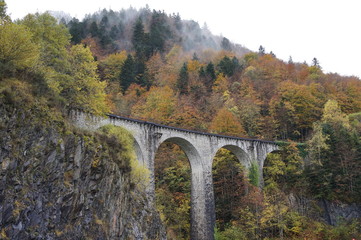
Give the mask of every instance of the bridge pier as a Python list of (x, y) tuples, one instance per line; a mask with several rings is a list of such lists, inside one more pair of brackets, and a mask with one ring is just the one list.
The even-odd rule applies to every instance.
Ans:
[(211, 175), (212, 166), (202, 165), (201, 166), (193, 167), (191, 171), (192, 171), (191, 181), (192, 185), (191, 190), (191, 239), (202, 240), (210, 240), (214, 239), (215, 210), (213, 191), (212, 174)]

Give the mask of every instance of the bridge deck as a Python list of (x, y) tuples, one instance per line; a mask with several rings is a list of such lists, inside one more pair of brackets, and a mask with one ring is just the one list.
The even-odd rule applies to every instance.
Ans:
[(219, 137), (232, 139), (236, 140), (249, 141), (265, 143), (278, 145), (277, 142), (273, 141), (256, 139), (238, 137), (230, 136), (223, 135), (210, 133), (192, 130), (179, 128), (160, 124), (155, 123), (141, 120), (137, 119), (127, 118), (129, 117), (124, 117), (112, 114), (107, 114), (108, 117), (118, 119), (125, 120), (138, 123), (145, 124), (158, 127), (170, 129), (174, 130), (179, 131), (197, 134), (209, 136)]

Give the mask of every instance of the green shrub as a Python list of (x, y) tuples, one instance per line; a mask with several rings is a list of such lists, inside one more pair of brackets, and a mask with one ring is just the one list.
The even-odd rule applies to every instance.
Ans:
[[(119, 159), (119, 161), (124, 160), (128, 160), (131, 170), (131, 180), (139, 190), (145, 190), (149, 183), (149, 179), (150, 173), (146, 166), (139, 162), (137, 158), (133, 147), (134, 139), (130, 132), (123, 128), (118, 126), (110, 125), (106, 125), (100, 128), (100, 132), (106, 134), (109, 139), (108, 144), (110, 144), (112, 148), (116, 148), (117, 149), (111, 149), (116, 151)], [(117, 148), (118, 144), (121, 148)]]

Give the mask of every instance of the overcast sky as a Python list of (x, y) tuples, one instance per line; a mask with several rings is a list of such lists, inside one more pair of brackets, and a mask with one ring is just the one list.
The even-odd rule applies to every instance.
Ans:
[(209, 29), (215, 34), (223, 36), (256, 52), (260, 45), (265, 46), (266, 52), (273, 51), (277, 57), (287, 61), (291, 55), (295, 62), (306, 62), (310, 64), (315, 56), (325, 72), (336, 72), (342, 75), (352, 75), (361, 77), (361, 64), (360, 60), (361, 54), (361, 2), (357, 0), (233, 0), (220, 0), (216, 1), (204, 0), (180, 0), (176, 1), (168, 0), (96, 0), (63, 0), (59, 1), (47, 0), (5, 0), (8, 6), (8, 11), (13, 19), (22, 18), (28, 13), (43, 12), (47, 10), (62, 11), (66, 12), (82, 20), (85, 14), (94, 12), (101, 9), (111, 9), (115, 11), (132, 6), (136, 8), (144, 7), (147, 3), (151, 9), (163, 10), (167, 13), (179, 13), (182, 19), (192, 19), (196, 21), (202, 26), (206, 22)]

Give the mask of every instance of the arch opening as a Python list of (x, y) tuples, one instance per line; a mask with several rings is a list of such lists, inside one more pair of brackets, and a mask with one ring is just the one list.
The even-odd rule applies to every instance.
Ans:
[(249, 156), (240, 147), (228, 145), (223, 147), (218, 150), (213, 159), (212, 171), (213, 179), (213, 185), (215, 202), (216, 224), (216, 237), (222, 239), (227, 239), (231, 236), (236, 239), (256, 239), (254, 235), (247, 233), (249, 227), (249, 217), (251, 216), (246, 214), (249, 209), (258, 209), (262, 198), (261, 192), (257, 186), (252, 185), (249, 178), (249, 168), (251, 164)]
[(302, 171), (302, 159), (298, 152), (297, 148), (290, 145), (279, 150), (275, 150), (268, 153), (263, 163), (262, 176), (262, 185), (266, 192), (270, 186), (283, 190), (292, 189), (297, 182), (300, 175)]
[(143, 153), (139, 144), (137, 140), (133, 137), (133, 148), (134, 150), (138, 161), (143, 164), (143, 165), (148, 167), (146, 162), (145, 161)]
[(156, 206), (166, 227), (167, 235), (168, 239), (191, 239), (191, 192), (191, 163), (199, 157), (198, 153), (192, 144), (185, 140), (180, 138), (170, 138), (161, 143), (156, 152), (154, 164), (155, 180), (155, 190)]

